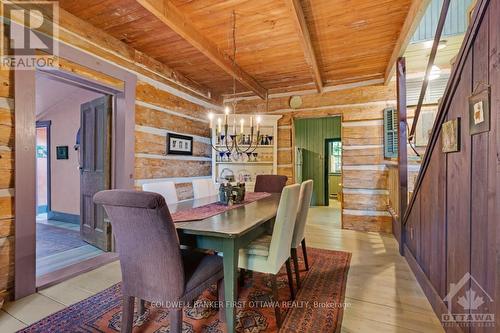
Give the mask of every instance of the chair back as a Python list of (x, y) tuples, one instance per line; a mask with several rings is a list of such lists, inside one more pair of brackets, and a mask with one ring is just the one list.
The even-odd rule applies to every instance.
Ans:
[(185, 286), (184, 271), (179, 242), (176, 230), (163, 196), (157, 193), (128, 190), (109, 190), (98, 192), (94, 197), (94, 203), (103, 205), (109, 218), (116, 241), (122, 272), (122, 289), (124, 295), (137, 297), (149, 301), (165, 302), (171, 300), (176, 300), (183, 295)]
[(157, 193), (163, 196), (167, 204), (173, 204), (178, 202), (177, 192), (175, 187), (175, 183), (166, 181), (160, 181), (162, 182), (149, 183), (143, 184), (142, 188), (144, 192), (145, 191)]
[(254, 190), (256, 192), (280, 193), (282, 193), (284, 187), (285, 187), (287, 180), (287, 176), (281, 175), (257, 175)]
[(300, 184), (295, 184), (284, 187), (281, 196), (273, 230), (271, 244), (270, 243), (268, 261), (276, 272), (271, 272), (276, 274), (290, 256), (290, 247), (293, 235), (298, 203), (300, 192)]
[(307, 221), (307, 217), (311, 201), (313, 188), (313, 180), (308, 180), (303, 182), (302, 183), (300, 189), (299, 203), (298, 205), (297, 214), (294, 231), (292, 242), (292, 248), (297, 248), (300, 244), (303, 239), (304, 239), (305, 227)]
[(193, 179), (192, 183), (193, 187), (193, 192), (195, 200), (196, 199), (200, 198), (213, 196), (218, 194), (218, 192), (212, 179)]

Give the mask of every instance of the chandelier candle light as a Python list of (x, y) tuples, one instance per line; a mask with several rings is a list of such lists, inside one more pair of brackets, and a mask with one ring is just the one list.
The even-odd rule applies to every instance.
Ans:
[[(241, 154), (246, 153), (253, 153), (258, 146), (261, 138), (260, 133), (261, 116), (256, 116), (256, 130), (254, 127), (254, 116), (250, 117), (250, 135), (245, 135), (245, 120), (243, 117), (239, 119), (240, 127), (240, 132), (238, 135), (236, 126), (237, 122), (236, 116), (234, 116), (233, 121), (232, 132), (229, 131), (229, 122), (228, 124), (230, 108), (226, 106), (224, 116), (224, 124), (222, 127), (222, 121), (220, 117), (217, 118), (217, 126), (215, 129), (216, 133), (215, 137), (217, 138), (215, 143), (211, 140), (211, 145), (214, 150), (219, 153), (230, 154), (234, 152)], [(214, 116), (213, 112), (208, 114), (210, 130), (212, 131), (214, 127)]]

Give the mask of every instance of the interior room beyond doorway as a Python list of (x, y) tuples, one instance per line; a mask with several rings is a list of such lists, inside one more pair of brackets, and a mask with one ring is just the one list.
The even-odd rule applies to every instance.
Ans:
[(36, 75), (36, 116), (37, 124), (36, 147), (37, 172), (36, 263), (36, 273), (38, 277), (68, 266), (98, 256), (104, 252), (100, 249), (82, 240), (80, 231), (81, 201), (81, 178), (80, 173), (82, 158), (79, 150), (81, 121), (81, 109), (83, 104), (104, 97), (103, 93), (84, 88), (43, 74)]

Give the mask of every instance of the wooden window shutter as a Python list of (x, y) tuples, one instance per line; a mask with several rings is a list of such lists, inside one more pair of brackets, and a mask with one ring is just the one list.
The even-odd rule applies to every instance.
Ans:
[(398, 137), (397, 110), (394, 108), (385, 108), (384, 111), (384, 158), (396, 158), (398, 154)]

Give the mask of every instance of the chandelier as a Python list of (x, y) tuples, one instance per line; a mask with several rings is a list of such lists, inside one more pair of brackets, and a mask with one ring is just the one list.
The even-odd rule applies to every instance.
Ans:
[[(225, 154), (229, 161), (232, 154), (239, 154), (237, 155), (247, 154), (249, 159), (261, 142), (262, 138), (260, 134), (260, 126), (262, 118), (259, 116), (250, 116), (250, 134), (245, 134), (245, 117), (239, 118), (239, 122), (240, 130), (237, 134), (236, 102), (236, 79), (233, 75), (233, 117), (232, 132), (228, 122), (229, 115), (231, 110), (229, 106), (226, 106), (224, 112), (224, 124), (220, 115), (217, 119), (217, 124), (215, 130), (215, 142), (212, 133), (210, 141), (212, 147), (219, 155), (221, 160)], [(236, 66), (236, 15), (234, 10), (232, 13), (232, 56), (233, 66)], [(210, 112), (208, 115), (211, 133), (214, 131), (214, 114)]]

